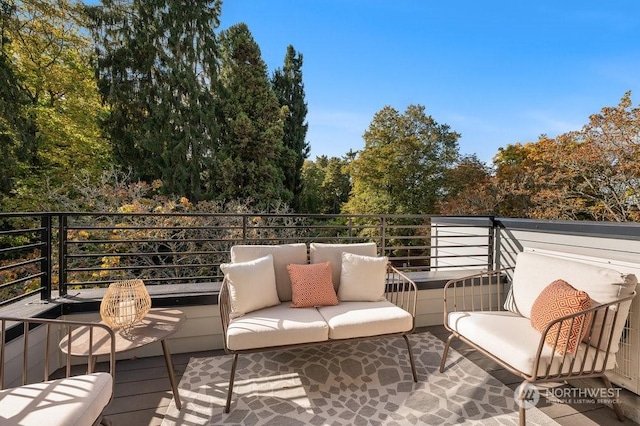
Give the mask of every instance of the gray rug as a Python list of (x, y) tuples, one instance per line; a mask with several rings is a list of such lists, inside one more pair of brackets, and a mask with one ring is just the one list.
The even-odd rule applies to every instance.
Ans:
[[(444, 343), (429, 333), (410, 335), (420, 382), (413, 383), (405, 342), (402, 338), (377, 339), (254, 354), (240, 355), (230, 414), (223, 413), (232, 359), (231, 355), (191, 359), (178, 387), (183, 405), (180, 412), (171, 401), (162, 426), (229, 425), (276, 425), (280, 426), (331, 425), (433, 425), (449, 424), (518, 425), (518, 411), (513, 391), (455, 351), (450, 349), (447, 370), (441, 374), (438, 370)], [(527, 412), (527, 425), (551, 425), (556, 423), (536, 408), (529, 408)]]

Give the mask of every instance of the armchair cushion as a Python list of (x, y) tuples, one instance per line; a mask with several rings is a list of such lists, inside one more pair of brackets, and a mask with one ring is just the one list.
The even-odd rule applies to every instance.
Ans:
[(615, 356), (607, 356), (604, 352), (580, 342), (579, 347), (574, 355), (576, 362), (562, 362), (564, 357), (554, 352), (551, 347), (544, 345), (541, 355), (541, 360), (537, 371), (533, 371), (535, 367), (535, 358), (540, 340), (540, 333), (531, 326), (529, 319), (507, 311), (481, 311), (477, 312), (451, 312), (448, 316), (448, 325), (463, 336), (467, 336), (476, 344), (491, 354), (519, 371), (538, 376), (545, 376), (549, 368), (549, 375), (558, 374), (561, 364), (564, 374), (570, 371), (579, 372), (582, 366), (582, 360), (585, 359), (585, 370), (601, 368), (606, 360), (606, 369), (611, 369), (615, 367)]
[[(532, 307), (531, 314), (531, 325), (537, 330), (541, 332), (553, 321), (564, 316), (574, 314), (591, 308), (591, 299), (585, 291), (577, 290), (564, 280), (556, 280), (547, 286), (537, 298)], [(554, 324), (550, 329), (545, 338), (546, 343), (555, 349), (562, 356), (565, 352), (574, 353), (588, 330), (591, 322), (591, 315), (579, 316), (571, 320), (567, 320)]]
[(111, 400), (112, 384), (112, 376), (108, 373), (95, 373), (31, 384), (0, 391), (0, 423), (4, 426), (44, 426), (91, 425), (98, 418)]
[(290, 307), (295, 308), (338, 305), (338, 300), (332, 282), (331, 266), (329, 262), (315, 264), (307, 264), (301, 265), (295, 264), (291, 264), (287, 266), (292, 284), (292, 301)]

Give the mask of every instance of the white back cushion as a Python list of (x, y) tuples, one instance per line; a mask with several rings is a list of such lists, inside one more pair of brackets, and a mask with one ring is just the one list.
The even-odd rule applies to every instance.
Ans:
[(310, 243), (310, 263), (317, 263), (330, 262), (332, 270), (332, 279), (335, 291), (339, 290), (342, 261), (342, 253), (351, 253), (366, 256), (376, 256), (377, 252), (377, 248), (375, 243), (332, 244), (324, 243)]
[[(593, 301), (599, 304), (605, 304), (627, 296), (634, 292), (638, 279), (632, 274), (624, 274), (612, 269), (547, 255), (529, 252), (518, 253), (512, 284), (512, 290), (513, 300), (519, 313), (526, 318), (531, 318), (531, 309), (538, 295), (552, 282), (558, 279), (564, 280), (576, 289), (585, 291)], [(623, 330), (630, 306), (630, 302), (621, 307), (613, 332), (614, 337), (611, 352), (618, 352), (618, 341)], [(606, 325), (610, 326), (613, 318), (613, 312), (610, 312)], [(595, 325), (597, 331), (603, 325)], [(596, 320), (596, 324), (601, 321)]]
[(276, 288), (276, 284), (272, 254), (260, 258), (244, 262), (228, 263), (219, 265), (222, 271), (223, 271), (228, 282), (231, 305), (231, 310), (230, 317), (235, 318), (256, 310), (280, 304)]
[(273, 245), (236, 245), (231, 248), (231, 262), (234, 263), (254, 260), (268, 254), (272, 255), (275, 273), (277, 293), (281, 302), (292, 301), (292, 288), (287, 266), (290, 264), (307, 264), (307, 249), (305, 243), (297, 243), (295, 244)]

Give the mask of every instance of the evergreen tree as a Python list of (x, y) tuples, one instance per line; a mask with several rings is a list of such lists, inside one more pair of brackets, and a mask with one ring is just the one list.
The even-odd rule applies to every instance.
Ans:
[(97, 44), (99, 87), (104, 100), (110, 107), (110, 115), (102, 125), (113, 147), (115, 158), (123, 168), (130, 168), (137, 178), (147, 181), (162, 179), (165, 193), (185, 195), (196, 200), (214, 197), (210, 171), (216, 151), (217, 133), (216, 109), (217, 55), (217, 41), (213, 30), (219, 26), (221, 0), (194, 1), (170, 0), (103, 0), (103, 6), (88, 9), (94, 23), (93, 31)]
[(266, 65), (261, 58), (261, 53), (246, 24), (242, 23), (230, 27), (220, 34), (221, 56), (220, 76), (222, 87), (221, 99), (222, 109), (220, 141), (216, 181), (221, 200), (252, 199), (259, 206), (268, 206), (281, 202), (290, 203), (293, 194), (284, 187), (284, 174), (281, 167), (283, 155), (283, 123), (278, 102), (269, 82)]
[(284, 132), (283, 141), (285, 149), (285, 155), (282, 167), (285, 175), (285, 186), (293, 195), (291, 206), (294, 211), (299, 211), (301, 206), (301, 198), (303, 190), (302, 171), (303, 164), (308, 157), (310, 148), (306, 138), (308, 125), (305, 121), (307, 113), (307, 105), (305, 101), (304, 85), (302, 81), (302, 71), (303, 57), (301, 53), (296, 54), (295, 48), (289, 44), (282, 69), (275, 70), (272, 80), (272, 85), (284, 115)]

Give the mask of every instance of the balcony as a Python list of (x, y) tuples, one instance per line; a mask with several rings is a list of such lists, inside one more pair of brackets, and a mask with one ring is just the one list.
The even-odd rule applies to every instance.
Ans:
[[(230, 247), (235, 244), (272, 244), (298, 242), (376, 242), (382, 255), (388, 255), (393, 264), (415, 280), (419, 288), (417, 328), (442, 338), (442, 286), (450, 279), (477, 271), (512, 265), (516, 254), (526, 248), (563, 253), (586, 261), (611, 263), (616, 269), (640, 275), (640, 225), (584, 222), (560, 222), (491, 218), (363, 215), (350, 216), (146, 214), (39, 213), (35, 214), (0, 214), (0, 311), (2, 315), (64, 317), (95, 320), (105, 285), (113, 281), (136, 277), (144, 280), (156, 306), (178, 307), (188, 315), (187, 325), (169, 341), (178, 375), (182, 374), (191, 356), (222, 353), (217, 294), (222, 276), (218, 265), (227, 261)], [(113, 424), (160, 424), (171, 399), (170, 389), (159, 348), (146, 347), (118, 361), (116, 395), (109, 410)], [(613, 383), (622, 388), (629, 402), (624, 406), (627, 417), (638, 422), (638, 413), (628, 407), (639, 406), (636, 395), (640, 393), (640, 300), (635, 298), (616, 369), (611, 376)], [(560, 424), (573, 424), (590, 419), (596, 424), (607, 424), (616, 417), (607, 406), (590, 404), (574, 406), (559, 403), (540, 408)], [(521, 381), (464, 347), (458, 347), (461, 353), (514, 389)]]

